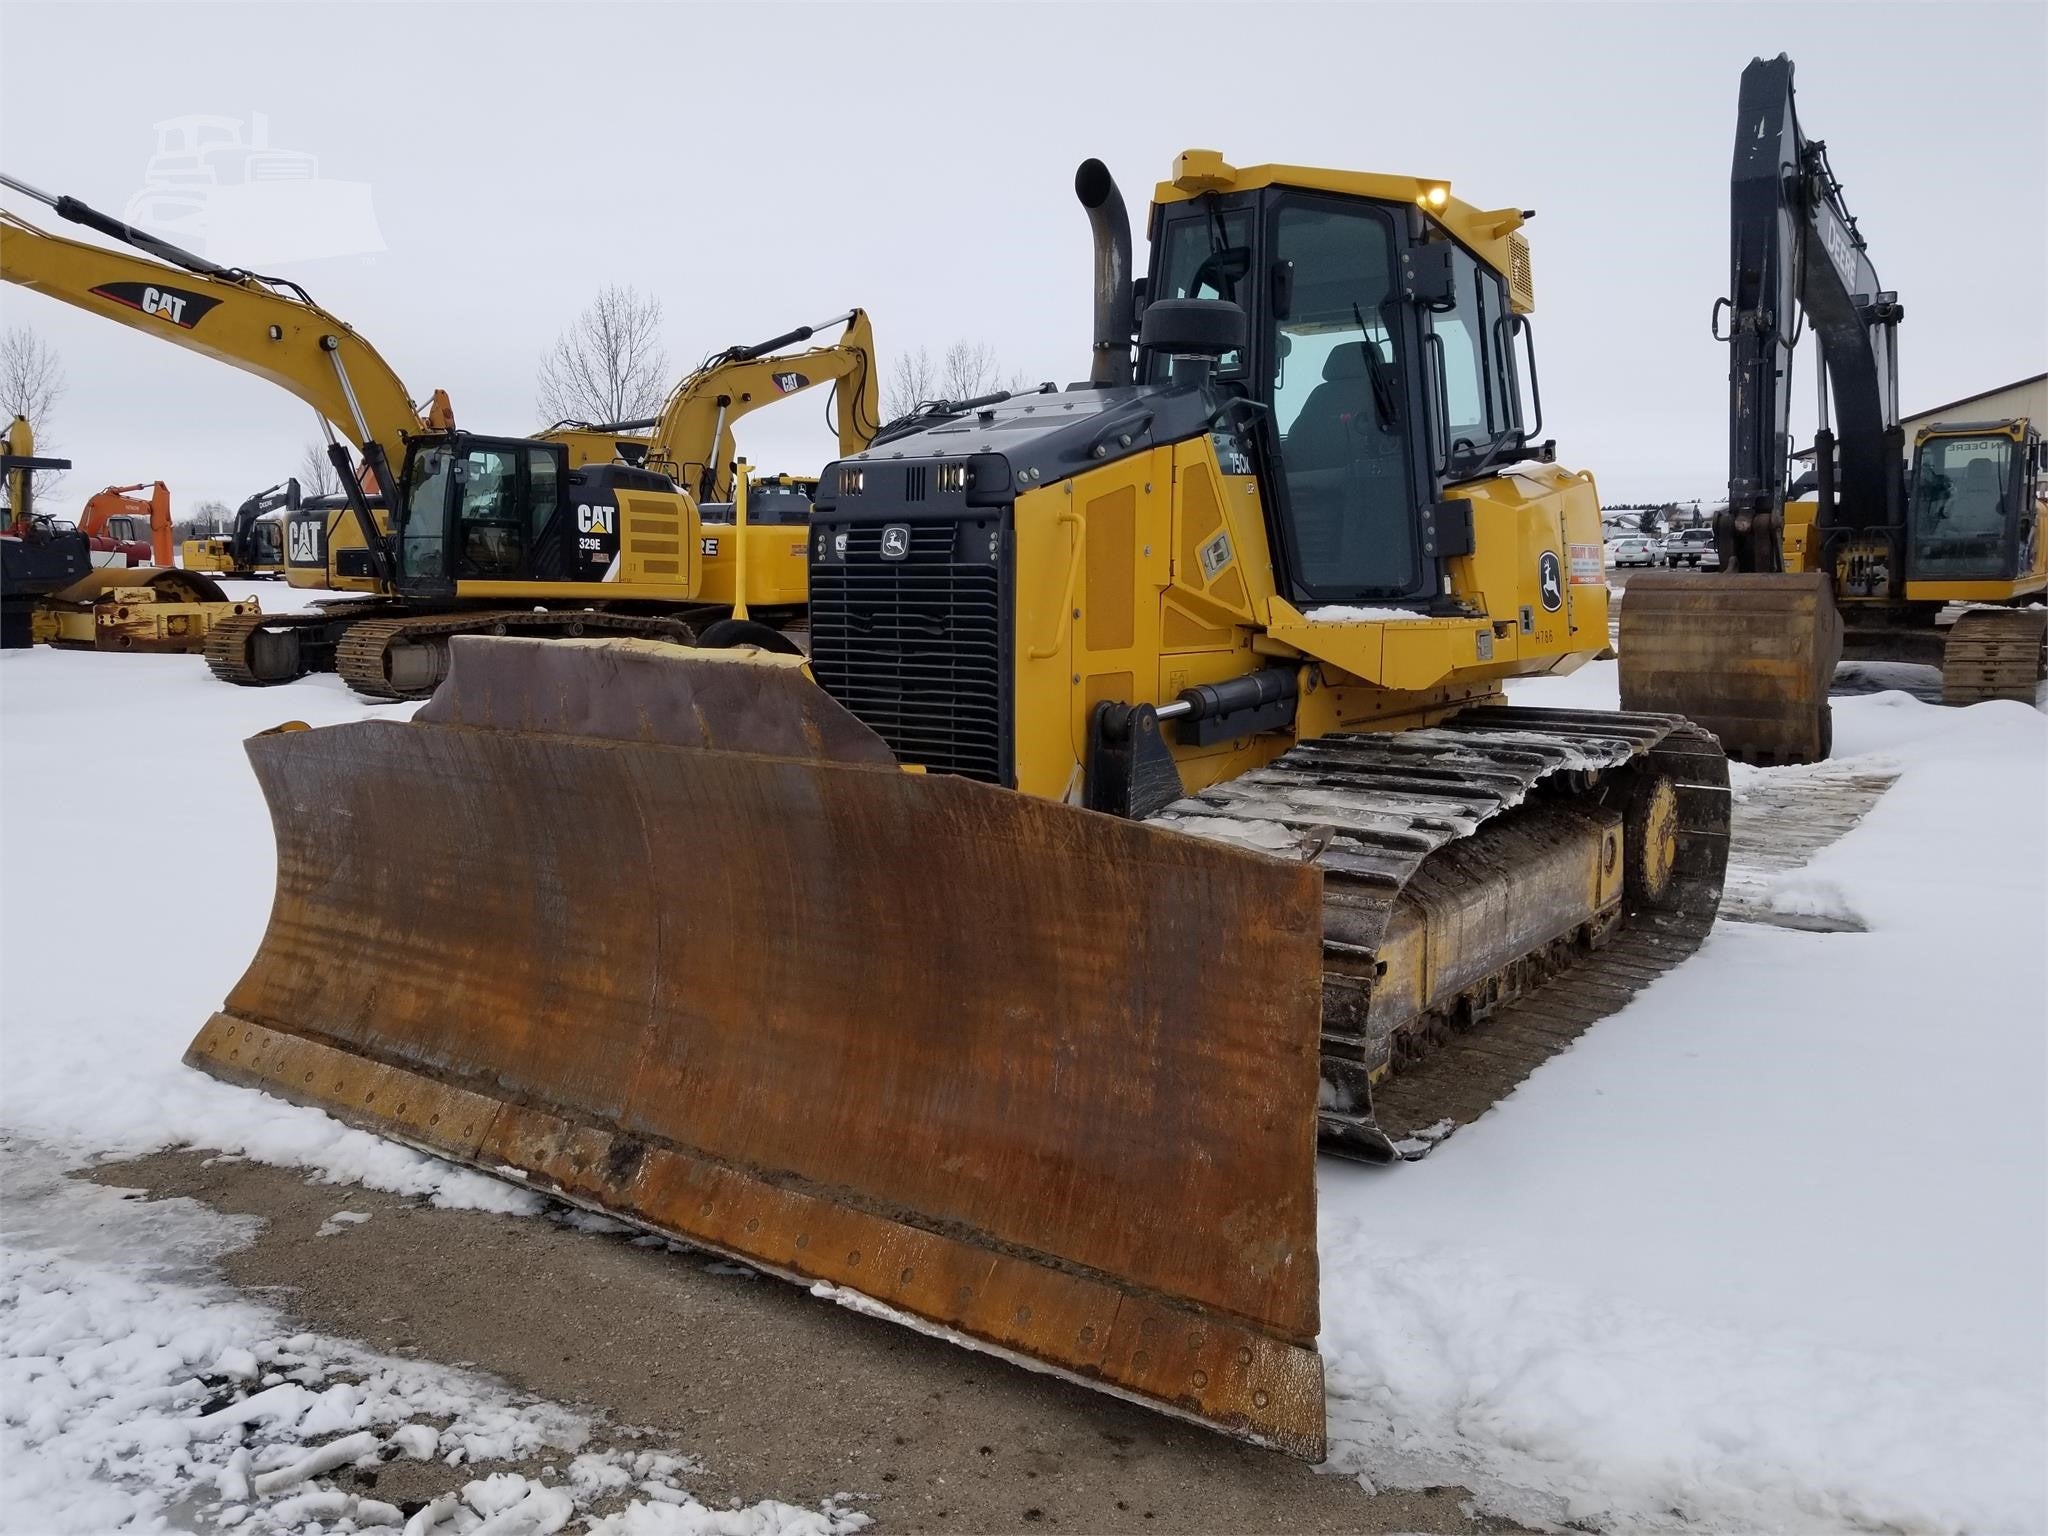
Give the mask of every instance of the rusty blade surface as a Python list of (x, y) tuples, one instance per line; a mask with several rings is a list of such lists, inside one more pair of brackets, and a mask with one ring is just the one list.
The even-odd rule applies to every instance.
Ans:
[(1619, 635), (1621, 704), (1624, 710), (1683, 714), (1714, 733), (1730, 757), (1761, 763), (1815, 762), (1827, 757), (1830, 737), (1828, 690), (1842, 651), (1842, 623), (1825, 574), (1684, 573), (1653, 570), (1630, 577), (1622, 602)]
[[(610, 657), (623, 740), (530, 728), (549, 715), (498, 703), (468, 714), (522, 725), (369, 722), (255, 738), (248, 748), (274, 817), (280, 884), (257, 958), (187, 1055), (200, 1068), (327, 1108), (349, 1120), (806, 1280), (840, 1285), (1005, 1352), (1314, 1460), (1324, 1449), (1313, 1200), (1320, 973), (1320, 876), (1315, 870), (967, 782), (832, 757), (831, 701), (788, 668), (757, 668), (749, 708), (794, 717), (743, 728), (820, 741), (811, 757), (723, 751), (651, 741)], [(731, 708), (749, 693), (729, 660), (688, 691)]]

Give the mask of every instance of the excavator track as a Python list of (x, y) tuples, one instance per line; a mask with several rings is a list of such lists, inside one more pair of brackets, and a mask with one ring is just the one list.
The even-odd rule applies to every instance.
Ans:
[[(1540, 1064), (1700, 945), (1713, 922), (1727, 862), (1730, 811), (1726, 759), (1712, 735), (1677, 716), (1489, 707), (1464, 711), (1436, 728), (1396, 733), (1337, 734), (1302, 743), (1263, 768), (1178, 802), (1149, 819), (1157, 825), (1272, 852), (1298, 848), (1324, 872), (1321, 1142), (1325, 1151), (1376, 1162), (1418, 1158), (1458, 1127), (1481, 1116)], [(1653, 901), (1636, 888), (1590, 921), (1569, 921), (1406, 1015), (1375, 1000), (1392, 983), (1382, 948), (1404, 899), (1431, 910), (1455, 903), (1462, 888), (1493, 877), (1509, 893), (1521, 867), (1541, 857), (1549, 827), (1569, 829), (1585, 810), (1619, 817), (1632, 861), (1647, 834), (1636, 809), (1665, 783), (1667, 877)], [(1503, 923), (1498, 902), (1482, 922)], [(1566, 985), (1543, 985), (1569, 970)]]
[(1942, 655), (1942, 696), (1945, 704), (1966, 705), (1992, 699), (2012, 699), (2032, 705), (2048, 664), (2048, 609), (2034, 607), (2022, 609), (1975, 608), (1962, 613), (1950, 630)]
[[(408, 700), (428, 697), (446, 674), (447, 639), (458, 634), (515, 635), (536, 638), (567, 637), (632, 638), (690, 644), (695, 637), (689, 625), (678, 619), (580, 610), (560, 611), (512, 610), (376, 619), (350, 625), (337, 646), (336, 669), (354, 692), (378, 700)], [(408, 674), (394, 667), (394, 660), (406, 650), (431, 649), (432, 654)]]
[(293, 681), (310, 670), (293, 650), (288, 665), (279, 657), (268, 658), (268, 666), (259, 661), (256, 638), (259, 631), (311, 630), (332, 622), (332, 615), (314, 610), (303, 613), (275, 615), (257, 614), (235, 616), (214, 622), (207, 634), (203, 655), (214, 677), (237, 686), (264, 687)]

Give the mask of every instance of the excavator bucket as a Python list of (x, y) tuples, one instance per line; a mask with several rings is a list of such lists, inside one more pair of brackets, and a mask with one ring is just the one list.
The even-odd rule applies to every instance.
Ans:
[(1753, 763), (1804, 763), (1825, 760), (1831, 747), (1830, 682), (1842, 654), (1843, 628), (1826, 574), (1767, 574), (1649, 571), (1630, 578), (1620, 606), (1619, 665), (1622, 709), (1683, 715), (1716, 734), (1728, 756)]
[(1249, 852), (951, 777), (903, 771), (875, 735), (807, 679), (801, 658), (611, 641), (460, 637), (447, 681), (414, 720), (268, 732), (247, 744), (274, 821), (279, 886), (260, 952), (186, 1055), (193, 1066), (807, 1284), (838, 1298), (1312, 1460), (1325, 1450), (1314, 1217), (1322, 874), (1302, 859)]

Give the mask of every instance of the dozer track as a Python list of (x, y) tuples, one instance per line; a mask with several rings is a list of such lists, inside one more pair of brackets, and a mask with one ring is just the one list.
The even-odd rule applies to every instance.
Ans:
[(2048, 661), (2048, 608), (1971, 608), (1960, 615), (1950, 630), (1942, 655), (1942, 697), (1945, 704), (1965, 705), (1992, 699), (2008, 699), (2033, 704)]
[[(1701, 944), (1714, 919), (1727, 860), (1729, 817), (1726, 759), (1711, 735), (1677, 716), (1486, 707), (1466, 711), (1432, 730), (1331, 735), (1298, 745), (1267, 766), (1179, 802), (1150, 819), (1157, 825), (1269, 852), (1299, 849), (1323, 870), (1322, 1143), (1325, 1151), (1378, 1162), (1423, 1156), (1454, 1129), (1482, 1115), (1537, 1066)], [(1662, 865), (1646, 889), (1643, 842)], [(1569, 968), (1569, 983), (1543, 991), (1543, 982)]]
[(423, 699), (432, 693), (447, 672), (447, 641), (459, 634), (543, 638), (610, 637), (690, 644), (693, 630), (682, 620), (585, 610), (537, 611), (531, 609), (369, 619), (349, 626), (337, 645), (336, 669), (351, 689), (359, 694), (381, 700)]

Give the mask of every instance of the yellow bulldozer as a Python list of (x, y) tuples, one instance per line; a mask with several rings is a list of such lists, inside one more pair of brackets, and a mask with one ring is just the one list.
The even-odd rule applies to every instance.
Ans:
[[(2006, 698), (2032, 703), (2048, 665), (2048, 522), (2038, 427), (2024, 419), (1936, 424), (1918, 431), (1909, 458), (1897, 406), (1897, 331), (1905, 309), (1881, 284), (1822, 143), (1805, 137), (1795, 111), (1791, 59), (1754, 59), (1742, 77), (1732, 180), (1732, 291), (1714, 311), (1731, 347), (1729, 504), (1716, 517), (1719, 572), (1648, 572), (1628, 582), (1620, 619), (1620, 682), (1624, 708), (1680, 711), (1714, 731), (1730, 754), (1756, 762), (1818, 762), (1832, 749), (1829, 686), (1841, 658), (1939, 664), (1947, 703)], [(1820, 350), (1812, 499), (1789, 495), (1791, 366), (1803, 319)]]
[[(446, 672), (448, 643), (456, 634), (629, 635), (680, 642), (698, 626), (713, 643), (778, 643), (773, 628), (802, 610), (792, 577), (805, 558), (784, 527), (706, 537), (697, 502), (729, 490), (734, 425), (751, 411), (824, 383), (833, 385), (842, 453), (864, 446), (877, 428), (879, 387), (869, 317), (857, 308), (758, 344), (720, 351), (676, 387), (658, 416), (639, 423), (567, 424), (533, 439), (458, 432), (445, 392), (420, 411), (377, 350), (293, 283), (212, 262), (70, 199), (0, 175), (0, 184), (142, 254), (55, 236), (0, 210), (0, 277), (270, 380), (311, 405), (326, 431), (344, 505), (302, 507), (287, 525), (287, 580), (363, 592), (363, 597), (293, 613), (225, 618), (205, 635), (205, 658), (216, 677), (243, 685), (270, 685), (333, 669), (358, 693), (378, 699), (424, 698)], [(791, 354), (777, 350), (843, 326), (835, 343)], [(360, 468), (340, 439), (355, 442)]]
[(1386, 1163), (1421, 1157), (1702, 940), (1717, 908), (1728, 848), (1727, 762), (1710, 735), (1676, 716), (1509, 707), (1505, 682), (1572, 670), (1607, 644), (1608, 600), (1594, 479), (1559, 465), (1537, 419), (1524, 213), (1468, 205), (1443, 180), (1227, 161), (1191, 149), (1156, 190), (1142, 282), (1121, 197), (1099, 161), (1075, 178), (1094, 231), (1093, 358), (1085, 383), (929, 406), (825, 469), (809, 519), (810, 656), (595, 641), (456, 640), (448, 677), (414, 719), (276, 731), (247, 744), (278, 836), (277, 897), (258, 955), (188, 1049), (191, 1065), (1137, 1401), (1312, 1460), (1325, 1452), (1315, 1193), (1317, 1152)]

